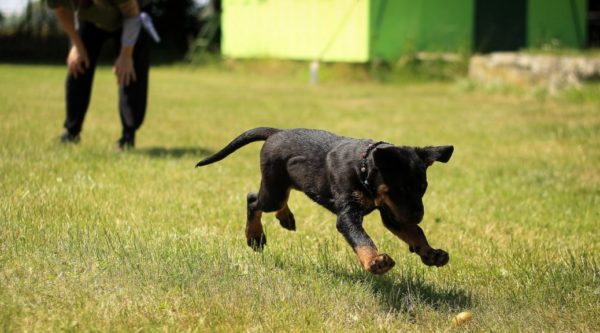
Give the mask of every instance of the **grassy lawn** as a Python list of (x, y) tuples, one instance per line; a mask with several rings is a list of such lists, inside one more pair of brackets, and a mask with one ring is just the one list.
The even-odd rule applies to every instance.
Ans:
[[(54, 140), (61, 131), (64, 111), (64, 67), (0, 65), (0, 331), (308, 331), (312, 332), (379, 331), (600, 331), (600, 147), (600, 103), (598, 99), (544, 98), (461, 90), (455, 83), (382, 85), (371, 82), (326, 82), (315, 88), (295, 76), (270, 76), (255, 72), (163, 67), (152, 70), (148, 118), (137, 138), (137, 150), (120, 155), (112, 150), (120, 131), (114, 79), (108, 67), (97, 72), (92, 102), (79, 145), (64, 147)], [(350, 247), (336, 231), (334, 216), (295, 191), (289, 202), (299, 229), (293, 234), (281, 228), (272, 213), (262, 217), (270, 243), (261, 255), (247, 247), (243, 236), (246, 193), (259, 188), (258, 143), (245, 147), (222, 162), (197, 170), (194, 163), (220, 148), (242, 131), (257, 126), (321, 128), (352, 137), (367, 137), (404, 145), (454, 144), (456, 153), (448, 164), (436, 164), (429, 170), (423, 227), (432, 245), (450, 252), (450, 263), (441, 269), (426, 267), (400, 240), (385, 230), (375, 213), (365, 219), (365, 227), (381, 250), (396, 260), (397, 266), (384, 276), (373, 276), (361, 270)], [(473, 321), (456, 329), (450, 320), (461, 311), (472, 311)]]

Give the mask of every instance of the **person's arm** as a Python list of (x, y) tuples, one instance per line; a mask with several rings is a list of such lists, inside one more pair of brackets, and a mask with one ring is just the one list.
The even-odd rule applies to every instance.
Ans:
[[(133, 61), (133, 55), (135, 40), (130, 43), (122, 43), (120, 52), (114, 67), (114, 72), (117, 77), (119, 85), (127, 86), (132, 82), (136, 80), (136, 76)], [(119, 8), (125, 20), (129, 19), (138, 18), (140, 13), (138, 4), (136, 0), (129, 0), (119, 5)]]
[(53, 10), (63, 31), (68, 35), (71, 43), (71, 48), (67, 60), (67, 65), (70, 75), (76, 78), (79, 74), (83, 74), (89, 66), (89, 60), (86, 49), (75, 27), (75, 16), (73, 11), (71, 8), (61, 7), (55, 7)]

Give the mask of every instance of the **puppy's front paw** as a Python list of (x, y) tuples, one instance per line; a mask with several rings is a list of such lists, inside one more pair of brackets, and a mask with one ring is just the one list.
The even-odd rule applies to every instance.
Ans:
[(395, 261), (390, 257), (386, 254), (382, 254), (373, 258), (369, 266), (368, 271), (374, 274), (383, 274), (385, 273), (395, 266)]
[(421, 259), (424, 264), (428, 266), (435, 266), (439, 267), (443, 266), (447, 264), (449, 260), (449, 254), (443, 250), (439, 249), (432, 249), (428, 251), (426, 255), (421, 256)]

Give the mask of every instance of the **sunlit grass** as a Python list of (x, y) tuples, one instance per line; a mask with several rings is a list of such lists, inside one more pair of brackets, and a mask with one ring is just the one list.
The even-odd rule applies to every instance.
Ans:
[[(475, 318), (463, 328), (474, 331), (600, 331), (600, 235), (597, 230), (600, 219), (600, 105), (597, 99), (564, 97), (543, 98), (466, 91), (449, 82), (399, 86), (331, 81), (313, 87), (297, 77), (169, 67), (152, 69), (148, 118), (137, 138), (137, 150), (122, 155), (112, 150), (120, 132), (114, 80), (108, 68), (101, 68), (96, 77), (93, 98), (79, 146), (61, 146), (56, 143), (63, 119), (63, 67), (0, 65), (0, 331), (341, 331), (452, 331), (451, 317), (469, 309)], [(322, 128), (347, 136), (372, 138), (405, 145), (454, 144), (456, 151), (450, 162), (433, 166), (428, 174), (430, 186), (425, 198), (426, 216), (422, 224), (432, 245), (450, 252), (450, 265), (439, 269), (425, 267), (406, 245), (385, 230), (375, 215), (367, 217), (364, 224), (380, 249), (396, 259), (397, 267), (381, 278), (362, 271), (349, 247), (335, 229), (335, 217), (294, 191), (289, 204), (296, 216), (298, 229), (294, 234), (282, 229), (270, 213), (263, 218), (270, 243), (261, 255), (244, 245), (245, 193), (256, 190), (259, 182), (258, 157), (260, 143), (249, 145), (218, 164), (195, 170), (195, 162), (222, 147), (243, 130), (257, 126)]]

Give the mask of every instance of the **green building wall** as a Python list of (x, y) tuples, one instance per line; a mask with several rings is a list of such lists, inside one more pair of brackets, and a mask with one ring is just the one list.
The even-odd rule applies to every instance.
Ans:
[(224, 0), (222, 23), (223, 35), (222, 50), (225, 55), (236, 58), (279, 58), (303, 60), (320, 59), (326, 61), (355, 62), (365, 62), (369, 60), (369, 0)]
[[(510, 45), (513, 23), (509, 20), (490, 20), (486, 15), (494, 15), (500, 7), (506, 12), (499, 18), (512, 18), (513, 8), (522, 8), (520, 19), (522, 29), (515, 35), (517, 47), (538, 48), (549, 44), (572, 48), (584, 48), (587, 40), (587, 0), (261, 0), (223, 0), (222, 27), (223, 31), (222, 50), (224, 55), (235, 58), (274, 58), (344, 62), (366, 62), (374, 59), (393, 60), (408, 52), (426, 51), (439, 52), (475, 52), (481, 49), (476, 37), (485, 40), (488, 33), (481, 25), (497, 24), (490, 31), (495, 34), (503, 32), (502, 27), (506, 27), (505, 34), (496, 39)], [(494, 45), (486, 45), (485, 50), (494, 50)]]
[(389, 60), (396, 59), (404, 53), (419, 51), (443, 51), (456, 52), (471, 51), (472, 45), (474, 0), (421, 0), (417, 1), (405, 0), (372, 0), (370, 14), (370, 42), (371, 58)]
[(587, 43), (587, 0), (528, 0), (527, 46), (531, 48), (539, 48), (557, 43), (557, 46), (571, 48), (584, 48)]

